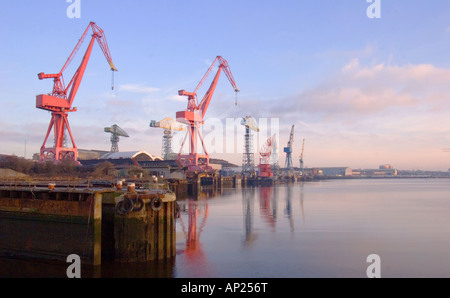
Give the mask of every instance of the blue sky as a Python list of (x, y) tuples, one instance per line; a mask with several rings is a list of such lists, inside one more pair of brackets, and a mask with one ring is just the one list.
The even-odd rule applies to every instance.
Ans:
[[(117, 124), (130, 134), (130, 138), (120, 140), (120, 151), (143, 150), (160, 155), (162, 131), (147, 127), (151, 119), (160, 120), (186, 108), (186, 99), (176, 96), (179, 89), (193, 90), (216, 56), (221, 55), (228, 61), (240, 92), (238, 106), (234, 105), (234, 92), (225, 76), (221, 78), (206, 117), (221, 119), (251, 115), (257, 118), (280, 118), (279, 140), (282, 147), (287, 141), (291, 125), (295, 124), (294, 165), (298, 164), (301, 142), (305, 138), (305, 166), (349, 166), (355, 168), (373, 168), (388, 162), (401, 169), (447, 170), (450, 166), (450, 154), (441, 151), (450, 145), (450, 1), (398, 0), (381, 0), (381, 19), (369, 19), (365, 11), (370, 4), (363, 0), (212, 1), (123, 1), (81, 0), (81, 19), (69, 19), (65, 11), (70, 4), (63, 0), (17, 0), (0, 2), (0, 105), (0, 153), (23, 156), (27, 142), (27, 157), (40, 150), (51, 115), (35, 108), (35, 95), (52, 91), (51, 80), (38, 81), (37, 72), (54, 73), (59, 71), (90, 21), (95, 21), (105, 32), (114, 63), (119, 71), (115, 77), (116, 90), (110, 91), (111, 73), (99, 47), (95, 45), (80, 88), (74, 103), (78, 111), (68, 116), (78, 148), (110, 150), (109, 136), (102, 131), (104, 127)], [(83, 46), (64, 76), (69, 81), (85, 50)], [(241, 155), (210, 152), (212, 156), (241, 163)], [(280, 155), (280, 164), (284, 166), (284, 156)]]

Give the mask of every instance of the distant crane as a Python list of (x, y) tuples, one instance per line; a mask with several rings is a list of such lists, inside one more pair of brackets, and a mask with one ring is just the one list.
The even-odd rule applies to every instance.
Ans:
[(254, 171), (254, 161), (253, 144), (253, 140), (251, 132), (252, 130), (258, 132), (259, 132), (259, 127), (258, 127), (254, 118), (250, 116), (245, 116), (241, 121), (241, 125), (244, 125), (246, 131), (244, 139), (244, 148), (242, 168), (242, 174), (246, 176), (250, 176)]
[(187, 131), (186, 125), (176, 121), (177, 120), (167, 117), (159, 121), (151, 120), (150, 125), (148, 126), (155, 128), (163, 128), (164, 132), (162, 144), (162, 153), (164, 160), (168, 160), (173, 159), (172, 141), (173, 137), (173, 131)]
[(303, 138), (302, 147), (302, 148), (299, 161), (300, 161), (300, 167), (301, 175), (304, 176), (304, 159), (303, 161), (304, 150), (305, 138)]
[(280, 167), (278, 163), (279, 156), (278, 151), (278, 144), (276, 139), (275, 139), (273, 144), (273, 148), (271, 156), (271, 167), (272, 171), (276, 176), (280, 171)]
[[(179, 90), (178, 93), (181, 96), (188, 96), (187, 110), (176, 112), (176, 119), (181, 122), (188, 124), (189, 128), (180, 150), (177, 161), (182, 167), (188, 167), (188, 172), (205, 172), (214, 170), (209, 165), (209, 155), (206, 150), (202, 136), (200, 132), (200, 127), (204, 122), (204, 117), (209, 105), (222, 70), (224, 71), (235, 92), (239, 92), (233, 77), (227, 61), (220, 56), (217, 56), (206, 73), (193, 92), (188, 92), (184, 90)], [(211, 72), (216, 62), (219, 62), (219, 68), (209, 88), (200, 103), (198, 103), (197, 96), (197, 92)], [(188, 155), (181, 155), (184, 144), (188, 135), (190, 140), (190, 150)], [(199, 154), (197, 151), (197, 140), (199, 137), (205, 154)]]
[(259, 167), (259, 176), (262, 177), (273, 177), (273, 173), (271, 169), (270, 158), (270, 157), (272, 153), (273, 146), (276, 136), (276, 134), (272, 135), (274, 136), (269, 137), (265, 143), (264, 144), (260, 151), (260, 163), (258, 167)]
[[(36, 108), (52, 112), (52, 118), (48, 128), (46, 136), (40, 151), (40, 161), (45, 161), (50, 160), (56, 162), (62, 160), (71, 160), (76, 161), (78, 156), (78, 151), (73, 138), (68, 121), (68, 112), (72, 112), (77, 111), (77, 108), (72, 106), (74, 100), (78, 90), (91, 54), (92, 48), (96, 39), (105, 56), (113, 72), (117, 70), (113, 64), (112, 60), (103, 30), (91, 21), (64, 65), (59, 73), (55, 74), (46, 74), (42, 72), (37, 75), (40, 80), (47, 79), (53, 79), (54, 83), (52, 93), (37, 95), (36, 100)], [(78, 51), (88, 33), (90, 27), (93, 32), (89, 45), (79, 67), (67, 86), (64, 85), (63, 73), (71, 62)], [(45, 147), (48, 138), (53, 127), (54, 129), (54, 147)], [(65, 131), (69, 133), (72, 144), (72, 148), (65, 146)]]
[(292, 156), (292, 147), (294, 140), (294, 126), (293, 124), (291, 129), (290, 136), (287, 146), (288, 147), (284, 147), (284, 152), (286, 153), (285, 170), (286, 176), (293, 177), (294, 175), (293, 165)]
[(110, 127), (105, 127), (104, 130), (105, 132), (110, 133), (111, 133), (111, 152), (119, 152), (118, 144), (119, 140), (119, 137), (129, 137), (129, 135), (122, 129), (117, 125), (115, 124)]

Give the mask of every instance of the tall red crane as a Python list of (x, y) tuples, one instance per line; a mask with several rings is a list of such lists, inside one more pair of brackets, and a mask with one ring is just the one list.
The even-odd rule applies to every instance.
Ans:
[[(188, 131), (182, 145), (177, 161), (183, 167), (188, 167), (188, 172), (204, 172), (211, 171), (212, 167), (209, 166), (209, 154), (208, 154), (204, 144), (203, 138), (200, 132), (200, 127), (204, 122), (204, 117), (207, 110), (216, 87), (222, 70), (224, 71), (235, 92), (239, 92), (227, 61), (220, 56), (217, 56), (200, 82), (193, 92), (188, 92), (184, 90), (179, 90), (178, 93), (181, 96), (188, 96), (187, 110), (176, 112), (176, 117), (179, 122), (183, 122), (189, 125)], [(197, 97), (197, 92), (213, 69), (216, 63), (217, 61), (219, 64), (218, 70), (209, 88), (201, 101), (199, 103)], [(190, 146), (189, 154), (183, 156), (182, 152), (185, 141), (189, 134)], [(199, 154), (197, 150), (197, 142), (198, 138), (200, 139), (204, 153), (205, 154)]]
[[(69, 57), (59, 73), (55, 74), (46, 74), (42, 72), (37, 75), (40, 80), (47, 79), (53, 79), (54, 83), (52, 93), (37, 95), (36, 100), (36, 106), (37, 108), (52, 112), (52, 117), (47, 132), (46, 136), (40, 151), (40, 161), (51, 161), (70, 160), (77, 161), (78, 153), (68, 121), (68, 112), (73, 112), (78, 109), (72, 105), (78, 90), (91, 54), (92, 48), (96, 39), (110, 66), (112, 71), (117, 71), (112, 61), (105, 35), (102, 29), (91, 21)], [(69, 65), (78, 51), (87, 35), (90, 28), (93, 32), (92, 37), (80, 65), (66, 87), (64, 82), (63, 73)], [(45, 147), (46, 143), (53, 127), (54, 134), (54, 147)], [(64, 140), (66, 131), (69, 133), (72, 144), (71, 148), (66, 146)]]

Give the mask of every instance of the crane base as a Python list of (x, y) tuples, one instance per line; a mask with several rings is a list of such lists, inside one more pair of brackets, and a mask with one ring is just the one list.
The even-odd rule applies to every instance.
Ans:
[(77, 148), (76, 148), (55, 147), (51, 148), (41, 148), (40, 155), (40, 161), (43, 162), (48, 161), (59, 162), (64, 160), (68, 160), (73, 161), (78, 163), (77, 159), (78, 157), (78, 152)]
[(177, 163), (182, 167), (187, 167), (187, 172), (194, 173), (214, 172), (215, 171), (209, 164), (209, 155), (191, 154), (187, 155), (178, 155)]

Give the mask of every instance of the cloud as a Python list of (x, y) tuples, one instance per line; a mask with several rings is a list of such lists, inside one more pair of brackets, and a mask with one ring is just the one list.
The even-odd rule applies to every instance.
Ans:
[(120, 85), (119, 90), (120, 91), (125, 91), (135, 93), (152, 93), (158, 91), (160, 91), (160, 89), (158, 88), (148, 86), (144, 86), (139, 84), (127, 84), (123, 85)]
[(281, 138), (282, 145), (288, 137), (288, 124), (296, 124), (296, 138), (307, 137), (308, 165), (321, 166), (332, 166), (347, 165), (351, 167), (373, 167), (390, 161), (400, 168), (415, 168), (444, 169), (449, 167), (442, 163), (441, 148), (450, 147), (450, 90), (450, 70), (430, 64), (415, 64), (395, 65), (390, 62), (367, 65), (362, 63), (357, 59), (350, 59), (341, 68), (325, 77), (315, 85), (296, 94), (275, 100), (245, 106), (250, 115), (264, 114), (280, 118)]
[(179, 102), (187, 103), (187, 97), (178, 95), (169, 95), (168, 97), (167, 95), (167, 100)]
[(417, 112), (434, 110), (439, 111), (450, 109), (448, 98), (450, 98), (450, 70), (427, 64), (414, 65), (410, 64), (402, 66), (385, 64), (380, 64), (369, 66), (362, 66), (356, 58), (345, 64), (335, 76), (322, 82), (317, 85), (298, 94), (278, 101), (276, 105), (271, 105), (270, 110), (280, 115), (302, 115), (309, 119), (313, 119), (317, 121), (342, 119), (350, 117), (354, 118), (373, 117), (388, 113), (397, 113), (406, 110)]

